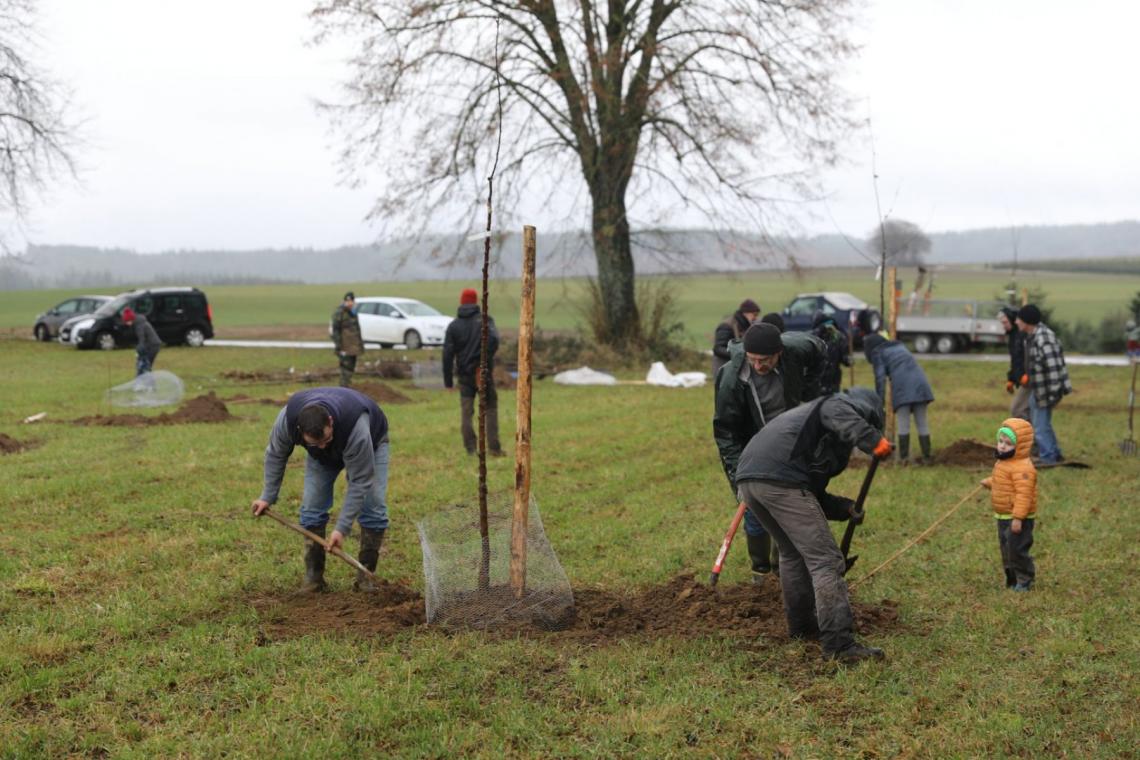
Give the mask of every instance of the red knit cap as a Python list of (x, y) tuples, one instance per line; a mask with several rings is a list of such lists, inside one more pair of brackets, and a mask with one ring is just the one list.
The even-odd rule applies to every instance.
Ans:
[(478, 293), (473, 289), (468, 288), (463, 290), (460, 297), (460, 305), (474, 304), (478, 303)]
[(122, 312), (122, 319), (124, 323), (132, 323), (135, 319), (135, 312), (129, 307), (125, 307)]

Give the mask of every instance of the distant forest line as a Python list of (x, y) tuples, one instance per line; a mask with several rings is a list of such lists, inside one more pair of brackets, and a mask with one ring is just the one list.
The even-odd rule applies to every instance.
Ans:
[[(470, 243), (455, 236), (429, 238), (325, 249), (210, 250), (151, 253), (73, 245), (30, 245), (24, 255), (0, 257), (0, 290), (34, 290), (58, 288), (106, 288), (168, 284), (225, 285), (442, 280), (469, 280), (480, 277), (483, 242)], [(1035, 226), (928, 233), (933, 247), (924, 260), (931, 265), (981, 264), (996, 270), (1012, 270), (1015, 255), (1018, 268), (1131, 274), (1140, 272), (1140, 221), (1129, 221), (1091, 225)], [(647, 230), (634, 236), (634, 256), (638, 274), (716, 273), (874, 266), (878, 257), (862, 241), (838, 234), (801, 238), (770, 238), (753, 234), (704, 230)], [(543, 278), (592, 276), (597, 273), (588, 235), (584, 233), (543, 233), (539, 231), (538, 275)], [(510, 233), (494, 239), (493, 277), (516, 278), (519, 274), (521, 235)]]

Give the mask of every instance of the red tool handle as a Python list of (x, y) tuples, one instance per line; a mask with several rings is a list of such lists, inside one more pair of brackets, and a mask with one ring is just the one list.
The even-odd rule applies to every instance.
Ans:
[(726, 534), (713, 566), (711, 573), (709, 583), (711, 587), (716, 585), (726, 557), (732, 542), (742, 520), (746, 509), (746, 503), (740, 503), (733, 519)]

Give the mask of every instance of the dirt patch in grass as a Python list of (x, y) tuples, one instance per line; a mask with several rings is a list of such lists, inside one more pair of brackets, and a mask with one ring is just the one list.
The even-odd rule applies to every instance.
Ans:
[[(942, 466), (969, 469), (993, 467), (994, 459), (994, 446), (972, 439), (960, 439), (933, 452), (931, 460), (924, 464), (918, 461), (919, 452), (915, 451), (912, 444), (910, 466)], [(849, 467), (855, 469), (864, 469), (869, 464), (870, 458), (856, 450), (851, 456)], [(880, 466), (898, 466), (899, 462), (893, 458), (883, 461)]]
[(413, 400), (391, 387), (377, 382), (354, 383), (353, 388), (368, 396), (374, 400), (379, 404), (399, 404), (408, 403)]
[(30, 447), (30, 442), (21, 442), (3, 433), (0, 433), (0, 454), (9, 454), (18, 453)]
[(274, 406), (279, 408), (283, 406), (287, 403), (287, 399), (260, 398), (256, 398), (243, 394), (237, 394), (223, 400), (228, 404), (258, 404)]
[(75, 419), (74, 424), (84, 426), (116, 426), (137, 427), (155, 425), (226, 422), (236, 419), (229, 411), (224, 401), (218, 398), (212, 390), (209, 394), (186, 401), (174, 413), (165, 413), (155, 416), (148, 416), (133, 414), (104, 416), (96, 415)]
[[(776, 580), (763, 585), (739, 584), (712, 588), (697, 581), (692, 574), (683, 574), (666, 583), (627, 596), (602, 589), (580, 589), (575, 591), (575, 608), (564, 629), (552, 632), (528, 621), (513, 621), (489, 631), (487, 635), (508, 637), (547, 637), (579, 643), (602, 645), (632, 637), (655, 638), (696, 638), (713, 635), (752, 639), (762, 635), (776, 639), (787, 638), (782, 599)], [(261, 617), (259, 639), (266, 642), (313, 634), (336, 634), (389, 637), (413, 627), (426, 625), (424, 602), (420, 594), (399, 584), (384, 582), (379, 592), (371, 595), (349, 592), (334, 592), (313, 595), (299, 594), (257, 598), (250, 601)], [(853, 602), (857, 632), (863, 634), (900, 628), (897, 605), (887, 599), (878, 604)]]
[[(222, 373), (222, 377), (233, 380), (261, 383), (300, 383), (304, 384), (330, 382), (339, 382), (339, 369), (335, 366), (326, 368), (297, 371), (292, 368), (279, 370), (261, 371), (230, 370)], [(377, 377), (385, 379), (412, 379), (412, 363), (404, 360), (377, 360), (373, 361), (358, 362), (353, 378), (370, 377)]]

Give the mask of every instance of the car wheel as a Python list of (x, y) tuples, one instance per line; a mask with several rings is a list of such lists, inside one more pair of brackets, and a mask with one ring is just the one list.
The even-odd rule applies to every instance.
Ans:
[(927, 334), (919, 334), (914, 339), (914, 346), (915, 352), (923, 354), (930, 353), (933, 346), (933, 340), (931, 336)]
[(113, 350), (116, 346), (114, 336), (109, 332), (100, 332), (95, 339), (95, 345), (102, 350)]
[(204, 345), (205, 337), (204, 333), (201, 328), (195, 327), (190, 327), (184, 334), (184, 342), (187, 346), (196, 348)]
[(954, 353), (957, 348), (957, 341), (955, 337), (951, 335), (940, 335), (937, 340), (935, 347), (938, 353), (943, 354), (947, 354)]
[(34, 333), (37, 340), (43, 342), (48, 342), (51, 338), (49, 328), (44, 324), (37, 324), (34, 329)]
[(422, 342), (420, 334), (414, 330), (408, 330), (404, 336), (404, 344), (408, 350), (416, 350), (422, 347)]

